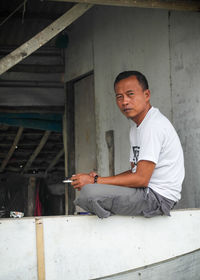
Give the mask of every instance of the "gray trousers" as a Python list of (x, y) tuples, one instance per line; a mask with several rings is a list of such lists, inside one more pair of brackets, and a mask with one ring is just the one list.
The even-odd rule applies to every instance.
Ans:
[(166, 215), (170, 216), (170, 211), (176, 203), (173, 201), (162, 196), (151, 189), (146, 187), (142, 188), (133, 188), (116, 186), (112, 185), (94, 184), (88, 184), (83, 187), (78, 198), (74, 202), (74, 203), (90, 213), (95, 214), (100, 218), (104, 218), (108, 217), (112, 215), (122, 215), (131, 216), (142, 215), (146, 217), (152, 217), (158, 215)]

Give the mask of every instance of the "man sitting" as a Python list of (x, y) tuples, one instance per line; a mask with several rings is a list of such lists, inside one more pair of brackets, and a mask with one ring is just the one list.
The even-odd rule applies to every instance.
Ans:
[(72, 176), (72, 186), (76, 189), (80, 190), (80, 196), (76, 199), (75, 204), (101, 218), (116, 214), (121, 215), (143, 215), (146, 217), (151, 217), (157, 215), (170, 215), (170, 211), (181, 197), (182, 184), (184, 177), (184, 161), (182, 147), (178, 136), (174, 128), (170, 122), (158, 109), (151, 106), (150, 101), (150, 92), (147, 80), (143, 74), (137, 71), (126, 71), (119, 74), (115, 80), (114, 84), (114, 88), (116, 96), (116, 103), (123, 114), (131, 121), (130, 138), (130, 142), (131, 148), (130, 153), (131, 169), (127, 171), (114, 176), (102, 177), (94, 172), (87, 174), (77, 174)]

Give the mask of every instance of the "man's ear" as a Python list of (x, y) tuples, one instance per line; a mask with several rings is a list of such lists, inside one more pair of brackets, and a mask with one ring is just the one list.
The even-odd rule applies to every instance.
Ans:
[(145, 96), (147, 100), (150, 100), (151, 94), (149, 89), (146, 89), (144, 92)]

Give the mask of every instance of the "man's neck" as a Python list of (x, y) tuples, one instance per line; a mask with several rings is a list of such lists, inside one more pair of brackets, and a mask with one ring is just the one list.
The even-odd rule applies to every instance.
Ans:
[(144, 111), (140, 114), (141, 115), (135, 118), (131, 118), (133, 122), (135, 122), (138, 128), (139, 126), (142, 122), (150, 109), (152, 108), (151, 104), (148, 104)]

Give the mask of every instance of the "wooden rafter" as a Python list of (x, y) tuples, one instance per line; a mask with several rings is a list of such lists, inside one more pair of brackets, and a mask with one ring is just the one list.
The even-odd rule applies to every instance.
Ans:
[(23, 174), (24, 173), (28, 170), (31, 165), (40, 152), (47, 141), (49, 136), (50, 136), (51, 132), (52, 131), (46, 131), (43, 136), (39, 144), (27, 162), (21, 173)]
[(7, 72), (12, 72), (12, 71), (16, 73), (17, 72), (34, 73), (64, 73), (65, 69), (64, 65), (51, 65), (51, 67), (48, 65), (37, 65), (21, 64), (17, 64), (10, 70)]
[(23, 127), (19, 127), (18, 131), (11, 147), (6, 157), (3, 161), (0, 168), (0, 172), (3, 172), (5, 168), (13, 154), (20, 139), (23, 132)]
[(0, 60), (0, 75), (2, 74), (35, 51), (41, 47), (51, 39), (61, 32), (63, 30), (83, 14), (93, 6), (90, 4), (85, 4), (87, 3), (83, 4), (78, 4), (73, 7), (67, 12), (35, 36), (22, 45), (11, 53), (4, 57)]
[(64, 153), (64, 148), (60, 150), (60, 151), (53, 160), (48, 167), (45, 172), (45, 175), (47, 175), (47, 174), (57, 163), (61, 157)]
[(148, 8), (154, 8), (171, 10), (190, 11), (200, 11), (200, 1), (190, 0), (167, 0), (169, 1), (163, 0), (46, 0), (48, 1), (65, 2), (69, 2), (78, 3), (76, 2), (83, 3), (88, 3), (96, 5), (100, 5), (119, 6), (129, 7)]

